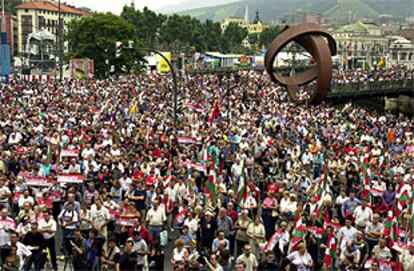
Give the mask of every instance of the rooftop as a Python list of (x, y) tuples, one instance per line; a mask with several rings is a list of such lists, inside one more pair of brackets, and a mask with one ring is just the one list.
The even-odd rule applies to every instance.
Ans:
[[(59, 11), (58, 5), (56, 2), (52, 1), (36, 1), (34, 2), (28, 2), (20, 4), (15, 7), (17, 10), (21, 9), (44, 10), (48, 11), (57, 12)], [(68, 13), (82, 15), (89, 15), (92, 14), (88, 11), (83, 9), (77, 8), (73, 6), (61, 3), (61, 12), (64, 13)]]
[(379, 26), (373, 23), (368, 23), (358, 22), (354, 24), (349, 24), (341, 27), (334, 32), (337, 33), (368, 33), (370, 29), (371, 30), (375, 30), (379, 28)]

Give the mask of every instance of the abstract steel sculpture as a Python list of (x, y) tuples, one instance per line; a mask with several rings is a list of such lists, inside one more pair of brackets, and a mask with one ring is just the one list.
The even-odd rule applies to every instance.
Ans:
[[(296, 102), (298, 102), (297, 94), (300, 86), (308, 84), (316, 79), (316, 83), (315, 88), (310, 97), (309, 104), (316, 105), (323, 101), (330, 89), (332, 76), (332, 56), (337, 54), (337, 47), (334, 39), (322, 26), (314, 24), (303, 24), (291, 27), (287, 27), (272, 41), (268, 47), (265, 60), (265, 67), (273, 82), (277, 83), (286, 88), (290, 97)], [(294, 41), (300, 45), (311, 54), (316, 63), (315, 67), (293, 77), (285, 77), (273, 70), (273, 64), (278, 53), (288, 44)]]

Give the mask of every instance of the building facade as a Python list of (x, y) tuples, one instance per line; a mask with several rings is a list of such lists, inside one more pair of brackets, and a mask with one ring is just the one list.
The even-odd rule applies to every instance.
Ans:
[(221, 27), (223, 33), (226, 29), (231, 23), (236, 24), (240, 27), (245, 28), (248, 32), (248, 34), (260, 34), (268, 26), (261, 21), (258, 10), (257, 12), (256, 10), (255, 18), (251, 23), (248, 19), (248, 10), (246, 6), (246, 13), (245, 18), (237, 17), (231, 17), (227, 18), (222, 22)]
[[(18, 25), (17, 21), (17, 17), (12, 15), (8, 13), (5, 13), (6, 30), (7, 36), (7, 43), (9, 44), (10, 48), (10, 56), (12, 57), (17, 54), (17, 29)], [(0, 12), (0, 22), (2, 22), (2, 15)]]
[[(34, 1), (29, 0), (17, 6), (16, 5), (18, 26), (17, 29), (17, 33), (18, 53), (24, 53), (27, 49), (28, 38), (31, 33), (35, 33), (42, 30), (45, 30), (57, 36), (59, 31), (59, 6), (57, 2), (52, 0)], [(61, 3), (60, 12), (61, 10), (62, 34), (66, 26), (71, 20), (80, 18), (81, 16), (90, 15), (89, 11), (65, 4)]]
[(358, 22), (356, 23), (343, 26), (333, 31), (332, 34), (336, 41), (338, 46), (338, 55), (343, 57), (345, 62), (350, 62), (350, 68), (363, 67), (375, 65), (382, 59), (383, 63), (388, 56), (390, 42), (389, 38), (385, 36), (381, 28), (377, 25), (373, 23), (368, 23)]
[(399, 65), (401, 64), (406, 66), (411, 69), (414, 68), (414, 45), (411, 41), (406, 39), (402, 37), (399, 37), (393, 41), (392, 42), (390, 46), (390, 64), (393, 65)]

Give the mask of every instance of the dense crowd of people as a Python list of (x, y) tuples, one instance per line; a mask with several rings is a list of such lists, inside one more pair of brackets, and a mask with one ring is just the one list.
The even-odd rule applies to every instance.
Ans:
[(378, 82), (414, 80), (414, 69), (410, 69), (406, 66), (401, 64), (402, 65), (394, 65), (389, 68), (378, 68), (373, 70), (357, 69), (351, 69), (343, 71), (339, 70), (334, 70), (332, 83), (335, 85), (340, 84), (346, 84), (355, 83), (366, 84)]
[(168, 75), (151, 74), (102, 80), (68, 80), (58, 83), (27, 82), (16, 80), (0, 88), (0, 260), (3, 270), (39, 270), (46, 268), (57, 270), (59, 265), (71, 265), (76, 270), (209, 270), (414, 270), (413, 216), (414, 146), (414, 122), (411, 118), (389, 114), (381, 115), (351, 106), (340, 109), (324, 104), (312, 107), (295, 105), (289, 102), (286, 93), (270, 81), (265, 73), (239, 70), (237, 81), (234, 76), (220, 78), (216, 75), (184, 75), (179, 77), (177, 120), (174, 119), (172, 81)]

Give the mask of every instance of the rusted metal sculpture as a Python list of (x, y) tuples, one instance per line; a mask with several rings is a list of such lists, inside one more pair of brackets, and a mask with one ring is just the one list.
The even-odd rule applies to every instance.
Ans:
[[(298, 102), (297, 94), (300, 87), (316, 80), (315, 88), (309, 99), (310, 104), (316, 105), (323, 101), (330, 89), (332, 76), (332, 56), (337, 54), (337, 47), (334, 39), (322, 26), (314, 24), (304, 24), (291, 27), (286, 27), (271, 43), (268, 47), (265, 60), (265, 67), (273, 82), (277, 83), (286, 88), (291, 98), (296, 102)], [(273, 70), (273, 64), (278, 53), (288, 44), (295, 41), (311, 54), (316, 63), (315, 67), (293, 77), (285, 77)]]

